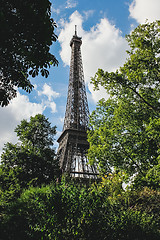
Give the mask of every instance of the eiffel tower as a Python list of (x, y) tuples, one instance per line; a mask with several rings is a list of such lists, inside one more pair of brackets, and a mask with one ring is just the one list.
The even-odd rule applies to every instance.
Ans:
[(63, 130), (61, 135), (57, 141), (59, 144), (58, 152), (57, 153), (59, 158), (60, 168), (62, 172), (72, 177), (83, 178), (97, 178), (97, 172), (95, 166), (90, 166), (88, 163), (87, 153), (89, 146), (87, 139), (87, 132), (89, 120), (89, 111), (86, 93), (81, 55), (81, 49), (82, 39), (77, 36), (77, 31), (75, 25), (75, 33), (70, 41), (71, 53), (70, 73), (69, 80), (68, 93), (66, 109)]

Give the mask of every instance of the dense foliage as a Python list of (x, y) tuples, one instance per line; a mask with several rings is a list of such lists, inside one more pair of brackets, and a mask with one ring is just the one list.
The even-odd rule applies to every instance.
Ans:
[(51, 125), (44, 115), (39, 114), (34, 117), (31, 117), (29, 122), (23, 120), (20, 125), (19, 124), (15, 130), (20, 141), (16, 144), (7, 143), (4, 148), (3, 153), (1, 157), (0, 172), (0, 186), (3, 191), (8, 194), (12, 195), (16, 195), (31, 184), (35, 186), (49, 183), (57, 178), (58, 170), (59, 169), (54, 148), (53, 149), (54, 140), (54, 136), (56, 133), (56, 128), (51, 126)]
[[(101, 172), (112, 172), (112, 169), (121, 169), (128, 173), (129, 177), (137, 173), (139, 178), (144, 178), (143, 184), (147, 184), (147, 176), (155, 175), (150, 173), (154, 171), (159, 175), (160, 151), (159, 152), (160, 132), (160, 60), (160, 21), (155, 22), (138, 26), (127, 38), (130, 47), (130, 51), (128, 51), (129, 57), (123, 67), (122, 67), (114, 73), (105, 72), (100, 68), (92, 80), (92, 82), (97, 90), (99, 85), (103, 86), (110, 95), (110, 97), (106, 102), (103, 98), (99, 103), (96, 109), (92, 114), (91, 119), (91, 123), (92, 131), (89, 132), (89, 140), (90, 144), (89, 157), (91, 162), (98, 161)], [(159, 184), (157, 180), (150, 181), (151, 186), (156, 188)]]
[(8, 105), (9, 101), (16, 96), (16, 87), (21, 88), (28, 92), (32, 91), (33, 86), (29, 79), (29, 75), (35, 77), (40, 72), (42, 76), (47, 77), (49, 73), (47, 69), (49, 67), (53, 64), (54, 65), (59, 64), (54, 55), (49, 52), (51, 44), (56, 41), (57, 37), (54, 32), (56, 26), (55, 23), (51, 17), (51, 4), (49, 0), (1, 0), (0, 17), (1, 27), (0, 50), (0, 105), (4, 106)]
[[(38, 188), (30, 188), (22, 193), (22, 195), (17, 200), (8, 205), (1, 205), (2, 213), (0, 217), (1, 223), (0, 227), (1, 235), (1, 239), (5, 240), (32, 239), (37, 240), (41, 239), (48, 240), (55, 239), (59, 240), (63, 239), (88, 240), (103, 240), (107, 239), (118, 240), (158, 240), (160, 236), (160, 230), (158, 224), (160, 220), (158, 212), (160, 211), (160, 205), (156, 205), (160, 196), (157, 191), (152, 191), (147, 188), (138, 192), (129, 191), (125, 192), (121, 190), (117, 191), (119, 183), (117, 176), (115, 175), (103, 178), (101, 183), (97, 184), (93, 184), (88, 187), (77, 185), (73, 182), (63, 181), (59, 184)], [(117, 187), (115, 192), (112, 187), (116, 185)]]

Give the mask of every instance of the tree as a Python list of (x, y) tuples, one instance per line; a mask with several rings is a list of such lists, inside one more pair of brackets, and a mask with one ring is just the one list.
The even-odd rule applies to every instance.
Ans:
[(56, 41), (57, 37), (54, 31), (56, 26), (56, 25), (51, 16), (51, 4), (49, 0), (33, 0), (35, 1), (29, 0), (20, 1), (18, 0), (1, 0), (0, 19), (1, 23), (0, 58), (0, 105), (4, 106), (8, 105), (9, 101), (16, 96), (16, 87), (21, 88), (28, 92), (32, 90), (33, 86), (29, 79), (29, 74), (33, 77), (37, 76), (40, 72), (42, 76), (48, 77), (49, 72), (47, 69), (49, 66), (49, 69), (52, 64), (57, 66), (58, 62), (54, 55), (49, 52), (51, 44)]
[(110, 97), (106, 102), (104, 99), (100, 101), (96, 109), (92, 114), (91, 119), (91, 126), (93, 130), (89, 132), (89, 143), (90, 141), (89, 157), (91, 162), (98, 161), (102, 172), (111, 172), (113, 168), (120, 168), (126, 171), (131, 176), (138, 173), (144, 175), (153, 167), (158, 164), (159, 160), (160, 122), (160, 104), (159, 100), (160, 92), (160, 50), (159, 48), (160, 40), (159, 36), (160, 32), (160, 21), (156, 21), (156, 22), (139, 25), (127, 38), (130, 47), (130, 51), (128, 51), (129, 57), (123, 67), (115, 72), (105, 72), (100, 68), (92, 80), (92, 82), (97, 90), (99, 85), (103, 86), (110, 95)]
[(57, 163), (55, 151), (53, 147), (54, 136), (56, 132), (56, 127), (51, 127), (51, 125), (45, 117), (44, 115), (39, 114), (34, 117), (31, 117), (29, 122), (23, 120), (20, 125), (19, 124), (15, 130), (20, 141), (20, 143), (15, 144), (7, 143), (4, 148), (1, 158), (0, 173), (0, 184), (3, 191), (7, 190), (8, 191), (14, 189), (14, 186), (18, 185), (20, 189), (25, 188), (30, 184), (35, 186), (43, 184), (47, 184), (54, 180), (57, 176), (59, 167), (58, 166), (58, 161)]

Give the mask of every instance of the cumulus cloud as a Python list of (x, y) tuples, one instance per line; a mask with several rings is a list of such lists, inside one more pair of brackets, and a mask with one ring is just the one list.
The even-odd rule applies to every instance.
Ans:
[(76, 7), (78, 3), (76, 2), (78, 1), (72, 0), (67, 0), (66, 3), (66, 8), (72, 8)]
[(51, 6), (51, 10), (52, 12), (58, 14), (56, 15), (60, 14), (61, 10), (60, 8), (55, 9), (52, 4)]
[[(59, 93), (54, 91), (49, 85), (45, 83), (43, 86), (42, 90), (40, 91), (38, 91), (38, 95), (43, 97), (41, 98), (43, 99), (41, 99), (45, 108), (50, 108), (52, 113), (55, 113), (57, 111), (56, 108), (56, 104), (53, 100), (53, 99), (58, 97), (60, 95)], [(47, 97), (47, 100), (44, 98)]]
[(88, 100), (90, 101), (94, 101), (96, 103), (101, 99), (103, 99), (101, 98), (107, 99), (109, 98), (109, 94), (107, 94), (105, 89), (101, 86), (99, 86), (99, 90), (98, 91), (94, 91), (94, 87), (93, 84), (88, 83), (88, 87), (90, 91), (90, 94), (88, 94)]
[(57, 111), (56, 108), (56, 103), (52, 101), (53, 102), (49, 102), (48, 107), (50, 107), (51, 108), (51, 112), (54, 113)]
[(74, 8), (77, 6), (78, 2), (79, 1), (73, 0), (66, 0), (64, 4), (60, 4), (58, 8), (55, 8), (54, 5), (51, 5), (51, 12), (54, 14), (60, 15), (65, 9), (69, 9)]
[(102, 18), (98, 24), (92, 27), (88, 32), (83, 29), (83, 24), (86, 14), (83, 16), (76, 10), (70, 17), (68, 22), (64, 21), (62, 28), (63, 28), (59, 36), (59, 41), (61, 45), (61, 49), (60, 54), (63, 61), (65, 65), (69, 65), (70, 63), (71, 50), (69, 44), (70, 41), (74, 33), (74, 26), (77, 25), (78, 29), (78, 36), (81, 36), (83, 41), (82, 48), (82, 56), (84, 68), (84, 72), (86, 84), (88, 84), (88, 87), (91, 92), (94, 101), (98, 100), (102, 97), (108, 97), (103, 89), (98, 92), (94, 92), (92, 86), (88, 83), (90, 82), (90, 78), (94, 76), (99, 67), (108, 71), (114, 71), (121, 66), (122, 66), (126, 58), (126, 50), (128, 46), (126, 41), (121, 35), (121, 31), (114, 26), (114, 25), (109, 22), (107, 18)]
[(59, 96), (59, 93), (56, 92), (52, 90), (52, 89), (49, 85), (45, 83), (43, 86), (43, 90), (42, 91), (38, 91), (38, 94), (39, 96), (43, 95), (47, 96), (48, 100), (51, 101), (53, 97), (54, 98), (55, 98)]
[(4, 108), (0, 108), (0, 117), (1, 115), (0, 122), (0, 134), (1, 132), (0, 141), (0, 155), (3, 147), (6, 142), (10, 142), (15, 143), (17, 140), (16, 134), (14, 132), (15, 127), (19, 124), (21, 120), (25, 119), (29, 120), (30, 116), (34, 116), (39, 113), (42, 114), (44, 110), (45, 107), (41, 104), (30, 102), (28, 97), (19, 93), (17, 94), (17, 98), (14, 98), (8, 106)]
[(151, 21), (159, 20), (160, 18), (160, 0), (134, 0), (131, 4), (129, 8), (130, 14), (131, 17), (135, 19), (139, 23), (144, 23), (148, 18), (148, 21), (153, 22)]
[(85, 21), (86, 20), (94, 14), (95, 10), (89, 10), (87, 11), (83, 11), (84, 17)]

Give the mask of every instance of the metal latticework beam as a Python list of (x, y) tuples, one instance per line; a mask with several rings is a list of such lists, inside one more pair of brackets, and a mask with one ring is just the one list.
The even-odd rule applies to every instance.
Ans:
[(61, 135), (58, 140), (59, 144), (58, 153), (60, 163), (60, 167), (63, 173), (67, 173), (71, 176), (75, 177), (88, 178), (94, 178), (98, 175), (95, 166), (90, 166), (88, 163), (87, 153), (89, 146), (87, 139), (87, 132), (89, 120), (89, 111), (86, 93), (81, 55), (81, 48), (82, 40), (77, 36), (77, 32), (75, 29), (75, 34), (72, 39), (70, 43), (71, 49), (71, 58), (70, 71), (68, 93), (67, 102), (64, 122), (63, 131)]
[(70, 45), (72, 49), (71, 54), (70, 75), (69, 80), (68, 94), (66, 110), (63, 130), (70, 128), (81, 129), (86, 130), (88, 126), (89, 116), (89, 111), (86, 93), (85, 86), (83, 70), (81, 54), (81, 50), (80, 47), (82, 43), (81, 38), (80, 38), (75, 35), (74, 35), (71, 41)]

